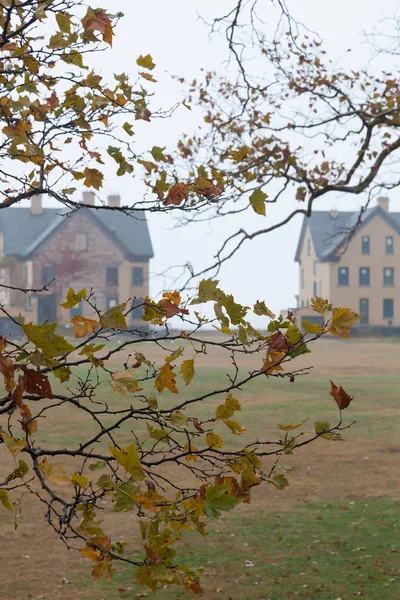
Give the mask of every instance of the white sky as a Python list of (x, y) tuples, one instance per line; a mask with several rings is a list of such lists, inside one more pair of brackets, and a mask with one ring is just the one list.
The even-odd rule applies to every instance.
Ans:
[[(136, 58), (141, 54), (151, 53), (157, 66), (153, 73), (160, 83), (153, 87), (160, 106), (167, 107), (183, 99), (181, 87), (169, 75), (174, 74), (192, 79), (199, 75), (201, 67), (225, 71), (226, 46), (223, 37), (217, 35), (209, 40), (209, 29), (198, 17), (198, 12), (207, 19), (224, 12), (224, 8), (233, 6), (234, 0), (202, 1), (175, 0), (168, 2), (154, 0), (138, 3), (132, 0), (106, 1), (102, 5), (111, 12), (121, 11), (126, 14), (118, 28), (112, 52), (102, 55), (99, 64), (104, 74), (125, 71), (134, 75), (136, 71)], [(224, 291), (234, 294), (239, 301), (247, 304), (263, 298), (274, 312), (293, 305), (298, 286), (297, 265), (293, 260), (301, 223), (301, 217), (280, 230), (246, 243), (242, 249), (224, 268), (219, 277)], [(316, 31), (325, 42), (329, 55), (343, 65), (364, 65), (369, 56), (370, 51), (362, 35), (363, 30), (369, 32), (379, 25), (382, 17), (395, 15), (398, 2), (393, 0), (370, 2), (363, 0), (336, 0), (332, 2), (317, 0), (289, 0), (288, 3), (293, 12), (307, 27)], [(173, 224), (168, 218), (150, 216), (149, 223), (155, 254), (150, 268), (154, 274), (165, 270), (168, 266), (191, 261), (195, 267), (205, 266), (220, 243), (238, 223), (218, 221), (171, 230)], [(150, 127), (140, 122), (136, 128), (136, 140), (140, 148), (150, 148), (154, 145), (172, 147), (182, 131), (195, 128), (200, 114), (182, 107), (169, 119), (161, 121)], [(104, 193), (119, 192), (128, 203), (132, 195), (141, 193), (142, 187), (129, 177), (114, 178), (110, 173), (106, 180)], [(265, 219), (248, 214), (240, 219), (239, 224), (249, 230), (284, 217), (290, 208), (286, 204), (270, 208)], [(315, 209), (354, 209), (360, 205), (360, 199), (342, 199), (332, 195), (321, 200)], [(151, 294), (156, 294), (162, 285), (162, 279), (153, 276), (151, 283)], [(392, 196), (392, 211), (398, 201)], [(345, 52), (348, 48), (352, 49), (351, 55)], [(382, 69), (387, 67), (383, 58)]]

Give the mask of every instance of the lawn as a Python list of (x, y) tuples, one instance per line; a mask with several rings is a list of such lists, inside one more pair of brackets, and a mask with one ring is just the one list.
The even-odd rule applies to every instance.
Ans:
[[(296, 471), (289, 475), (290, 487), (281, 492), (269, 485), (255, 488), (251, 505), (242, 505), (211, 524), (209, 536), (189, 535), (181, 542), (178, 550), (186, 564), (203, 568), (204, 599), (239, 600), (283, 600), (288, 598), (347, 599), (360, 596), (373, 600), (398, 600), (400, 575), (399, 534), (400, 486), (398, 477), (399, 433), (400, 426), (398, 358), (391, 342), (356, 341), (320, 341), (316, 353), (299, 358), (299, 365), (314, 365), (310, 375), (298, 378), (294, 384), (276, 379), (260, 379), (236, 395), (243, 405), (239, 420), (248, 430), (248, 436), (280, 436), (276, 425), (310, 417), (310, 430), (315, 420), (326, 419), (333, 422), (338, 418), (334, 403), (329, 394), (329, 379), (342, 386), (355, 398), (345, 415), (348, 422), (355, 420), (356, 424), (346, 432), (346, 441), (337, 443), (321, 440), (286, 460)], [(1, 600), (60, 600), (116, 600), (154, 597), (134, 582), (133, 572), (116, 567), (113, 583), (92, 584), (89, 573), (92, 564), (73, 552), (68, 552), (49, 530), (42, 528), (43, 506), (25, 499), (18, 528), (15, 532), (6, 512), (0, 512)], [(55, 445), (76, 444), (97, 427), (90, 422), (80, 423), (71, 408), (62, 407), (52, 421), (43, 422), (37, 442)], [(199, 367), (191, 388), (192, 393), (225, 385), (227, 364), (222, 357), (211, 356)], [(142, 555), (134, 520), (127, 529), (125, 515), (113, 524), (112, 537), (128, 537), (132, 543), (131, 553)], [(180, 590), (162, 589), (157, 595), (161, 600), (169, 600), (186, 597)], [(108, 382), (103, 382), (99, 399), (115, 399)], [(122, 430), (120, 440), (129, 439), (130, 432)], [(198, 418), (210, 410), (200, 408)]]

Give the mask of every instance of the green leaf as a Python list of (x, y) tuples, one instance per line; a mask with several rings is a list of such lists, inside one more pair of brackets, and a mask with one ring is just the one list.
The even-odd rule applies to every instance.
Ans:
[(274, 476), (267, 481), (271, 483), (280, 490), (282, 490), (289, 485), (287, 479), (284, 475), (280, 474)]
[(0, 501), (4, 507), (5, 508), (8, 510), (13, 510), (13, 507), (10, 501), (9, 500), (8, 492), (5, 490), (0, 490)]
[(131, 445), (125, 448), (118, 449), (114, 447), (109, 447), (110, 451), (121, 466), (137, 480), (143, 480), (145, 476), (140, 462), (140, 458), (135, 444), (131, 444)]
[(138, 66), (149, 70), (153, 70), (156, 66), (150, 54), (148, 54), (144, 56), (140, 55), (136, 61), (136, 62)]
[(103, 328), (108, 329), (127, 329), (127, 324), (123, 313), (126, 307), (126, 304), (121, 304), (115, 306), (111, 308), (103, 314), (100, 318), (100, 322)]
[(182, 345), (175, 350), (168, 356), (165, 359), (166, 362), (169, 363), (173, 362), (184, 353), (184, 348)]
[(25, 324), (20, 315), (19, 321), (26, 337), (38, 348), (40, 348), (46, 357), (51, 358), (72, 352), (75, 348), (62, 337), (54, 333), (58, 323), (39, 325), (34, 325), (32, 322)]
[(253, 209), (256, 213), (261, 215), (266, 216), (266, 208), (265, 201), (269, 196), (260, 189), (256, 189), (258, 190), (254, 190), (250, 197), (250, 203)]
[(75, 292), (72, 287), (70, 287), (67, 293), (66, 300), (65, 302), (60, 304), (61, 307), (68, 309), (73, 307), (77, 305), (81, 300), (85, 299), (87, 295), (86, 288), (83, 289), (78, 292)]
[(56, 20), (58, 25), (61, 32), (66, 33), (70, 33), (71, 31), (71, 17), (72, 16), (67, 13), (59, 11), (56, 11)]
[(324, 329), (318, 324), (311, 323), (308, 319), (304, 319), (303, 321), (302, 319), (302, 326), (305, 334), (316, 334), (318, 335), (324, 333)]
[(229, 495), (227, 491), (228, 489), (226, 484), (220, 484), (222, 485), (210, 486), (206, 489), (206, 504), (203, 509), (205, 515), (211, 518), (219, 517), (222, 511), (227, 511), (232, 509), (240, 503), (240, 500)]
[(157, 162), (161, 161), (164, 162), (168, 162), (168, 160), (165, 156), (163, 152), (165, 149), (165, 147), (163, 148), (156, 146), (154, 146), (151, 151), (151, 153), (153, 157)]
[(107, 463), (103, 461), (99, 461), (88, 466), (91, 471), (95, 471), (100, 470), (106, 467)]
[(134, 509), (136, 505), (133, 497), (140, 493), (140, 487), (134, 485), (134, 482), (129, 481), (121, 485), (115, 492), (114, 497), (116, 502), (113, 509), (113, 512), (123, 512), (130, 511)]
[(265, 301), (257, 301), (257, 303), (255, 304), (253, 309), (255, 314), (259, 316), (267, 316), (271, 318), (271, 319), (275, 319), (275, 314), (271, 311), (268, 308), (265, 303)]

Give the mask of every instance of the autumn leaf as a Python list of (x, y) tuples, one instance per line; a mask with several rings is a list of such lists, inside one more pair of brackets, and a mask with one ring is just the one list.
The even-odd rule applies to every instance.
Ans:
[(329, 331), (332, 335), (348, 338), (351, 328), (357, 321), (361, 319), (361, 316), (354, 311), (350, 309), (346, 308), (334, 308), (331, 323)]
[(121, 304), (113, 307), (106, 311), (100, 318), (100, 324), (106, 329), (120, 329), (127, 330), (127, 325), (124, 314), (124, 311), (126, 307), (126, 304)]
[(19, 378), (20, 385), (25, 392), (29, 394), (36, 394), (44, 398), (52, 399), (53, 395), (48, 377), (42, 373), (24, 366), (19, 367), (23, 370), (23, 376)]
[(44, 355), (49, 358), (53, 358), (72, 351), (75, 349), (73, 345), (68, 342), (62, 337), (54, 333), (58, 324), (54, 323), (41, 325), (34, 325), (32, 322), (25, 324), (20, 317), (19, 320), (22, 328), (26, 336), (34, 345), (42, 350)]
[(223, 420), (228, 419), (233, 416), (234, 412), (241, 410), (241, 406), (238, 400), (233, 397), (231, 393), (229, 393), (226, 399), (224, 404), (218, 406), (215, 411), (216, 418)]
[(253, 191), (253, 192), (250, 196), (250, 203), (255, 213), (266, 216), (266, 208), (265, 201), (269, 196), (260, 189), (258, 189)]
[(118, 394), (122, 396), (127, 396), (128, 392), (133, 393), (142, 390), (135, 376), (135, 370), (130, 369), (123, 371), (116, 371), (112, 376), (112, 380), (109, 382), (114, 391)]
[(339, 387), (335, 385), (332, 381), (330, 381), (331, 385), (331, 389), (330, 394), (335, 400), (340, 410), (342, 410), (348, 407), (350, 403), (354, 398), (348, 395), (345, 391), (341, 386)]
[(327, 300), (320, 297), (316, 297), (311, 299), (311, 307), (313, 311), (323, 315), (328, 312), (332, 311), (332, 304), (329, 304)]
[(150, 54), (148, 54), (144, 56), (140, 55), (136, 61), (137, 65), (141, 67), (149, 70), (153, 70), (156, 66)]
[(303, 319), (302, 322), (302, 326), (305, 334), (315, 334), (319, 335), (324, 333), (325, 331), (320, 325), (316, 323), (312, 323), (307, 319)]
[(100, 324), (98, 321), (81, 316), (76, 315), (71, 319), (74, 329), (74, 333), (76, 338), (82, 338), (91, 333), (97, 328), (98, 328)]
[(0, 501), (4, 508), (11, 511), (12, 509), (13, 511), (13, 507), (9, 499), (8, 492), (5, 490), (0, 489)]
[(275, 314), (266, 306), (265, 301), (257, 301), (253, 309), (255, 314), (260, 316), (264, 315), (270, 317), (271, 319), (275, 319)]
[(295, 424), (289, 424), (283, 425), (285, 424), (279, 424), (278, 427), (280, 430), (287, 431), (291, 431), (296, 429), (300, 427), (307, 421), (308, 421), (309, 417), (308, 417)]
[(189, 311), (187, 309), (181, 308), (178, 306), (173, 302), (167, 298), (164, 298), (159, 301), (159, 305), (163, 310), (166, 318), (170, 318), (178, 314), (189, 314)]
[(73, 307), (77, 305), (81, 300), (85, 299), (87, 295), (86, 288), (83, 289), (78, 292), (75, 292), (71, 286), (67, 292), (66, 301), (60, 304), (60, 306), (66, 309), (72, 308)]
[(190, 190), (188, 186), (181, 182), (172, 186), (169, 190), (165, 199), (163, 203), (165, 206), (172, 205), (178, 206), (188, 197)]
[(206, 436), (206, 440), (207, 444), (210, 448), (218, 450), (218, 449), (222, 448), (224, 443), (222, 438), (217, 434), (212, 432), (213, 433), (208, 433)]
[(145, 478), (145, 474), (142, 468), (136, 444), (132, 443), (130, 446), (123, 448), (119, 449), (111, 446), (109, 448), (111, 452), (119, 464), (129, 473), (137, 480), (142, 480)]
[(112, 29), (112, 24), (111, 20), (104, 10), (99, 8), (97, 9), (93, 9), (89, 8), (85, 16), (82, 20), (83, 26), (86, 32), (91, 31), (99, 31), (102, 35), (104, 43), (105, 42), (112, 46), (112, 38), (113, 34)]
[(84, 179), (85, 177), (84, 185), (87, 187), (92, 187), (98, 190), (102, 187), (104, 177), (102, 172), (94, 168), (90, 168), (86, 167), (84, 170)]
[(279, 331), (277, 331), (271, 335), (267, 342), (269, 349), (274, 352), (280, 351), (287, 352), (289, 348), (288, 342), (284, 335)]
[(13, 362), (8, 358), (4, 357), (0, 355), (0, 372), (4, 378), (5, 388), (7, 392), (11, 392), (15, 386), (14, 374), (15, 372), (15, 366)]
[(193, 378), (195, 374), (194, 363), (194, 359), (190, 359), (183, 361), (180, 369), (180, 373), (182, 377), (186, 384), (187, 385), (189, 385)]
[(176, 375), (173, 370), (173, 368), (168, 362), (161, 367), (159, 374), (155, 380), (155, 386), (157, 390), (161, 393), (165, 388), (169, 389), (172, 393), (179, 393), (176, 384)]
[(280, 490), (282, 490), (289, 485), (287, 479), (283, 474), (279, 474), (274, 476), (269, 479), (268, 478), (268, 482), (272, 484)]
[(57, 485), (61, 486), (70, 485), (71, 483), (71, 477), (67, 476), (65, 472), (65, 468), (63, 464), (57, 465), (53, 464), (48, 461), (46, 456), (39, 464), (39, 468), (43, 475), (45, 479)]
[(236, 435), (239, 435), (246, 432), (248, 430), (241, 425), (241, 424), (234, 420), (228, 419), (224, 419), (223, 421), (225, 425), (229, 428), (232, 433)]
[(2, 438), (5, 445), (14, 457), (18, 454), (23, 451), (27, 444), (25, 439), (17, 439), (10, 435), (5, 432), (1, 431), (0, 434)]

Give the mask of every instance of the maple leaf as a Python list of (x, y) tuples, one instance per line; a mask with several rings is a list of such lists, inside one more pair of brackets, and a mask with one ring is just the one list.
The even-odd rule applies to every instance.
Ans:
[(83, 172), (85, 178), (84, 185), (87, 187), (92, 187), (98, 190), (102, 187), (104, 177), (102, 172), (94, 168), (90, 168), (86, 167)]
[(148, 54), (144, 56), (140, 55), (136, 61), (137, 65), (143, 68), (145, 68), (149, 70), (153, 70), (156, 66), (150, 54)]
[(276, 331), (276, 332), (272, 334), (267, 342), (268, 346), (271, 351), (280, 351), (287, 352), (289, 348), (289, 344), (285, 337), (280, 331)]
[(339, 387), (335, 385), (332, 381), (330, 381), (331, 385), (331, 389), (330, 394), (335, 400), (340, 410), (347, 408), (350, 404), (350, 403), (354, 398), (348, 395), (345, 391), (341, 386)]
[(12, 361), (8, 358), (4, 357), (0, 355), (0, 373), (4, 376), (5, 388), (7, 392), (12, 391), (15, 385), (14, 377), (15, 367)]
[(56, 465), (48, 462), (47, 456), (39, 463), (39, 468), (43, 475), (45, 479), (57, 485), (61, 486), (70, 485), (71, 483), (71, 477), (67, 476), (64, 465)]
[(175, 380), (176, 375), (172, 367), (169, 363), (165, 363), (161, 368), (159, 374), (155, 380), (155, 386), (157, 390), (161, 393), (165, 388), (169, 389), (172, 393), (179, 393), (176, 384), (176, 378)]
[(260, 189), (256, 189), (258, 190), (254, 190), (250, 197), (250, 203), (255, 213), (266, 216), (266, 210), (265, 201), (269, 196)]
[(181, 182), (172, 186), (169, 190), (165, 199), (163, 202), (164, 206), (173, 205), (179, 206), (188, 196), (191, 189), (185, 184)]
[(36, 394), (44, 398), (52, 399), (53, 395), (48, 377), (42, 373), (24, 366), (19, 367), (23, 370), (23, 376), (19, 378), (20, 385), (25, 392), (29, 394)]
[(211, 432), (213, 433), (208, 433), (206, 436), (206, 441), (209, 447), (213, 449), (219, 449), (223, 447), (223, 440), (218, 434)]
[(83, 289), (76, 293), (72, 287), (70, 287), (67, 293), (66, 299), (67, 300), (59, 305), (62, 307), (68, 309), (73, 307), (78, 304), (81, 300), (86, 298), (87, 295), (86, 288)]
[(110, 18), (105, 11), (99, 8), (97, 9), (93, 9), (89, 8), (85, 16), (82, 20), (83, 26), (86, 32), (91, 31), (98, 31), (102, 34), (103, 40), (111, 46), (112, 46), (112, 38), (113, 34), (112, 27), (112, 22)]
[(71, 319), (74, 329), (74, 333), (76, 338), (82, 338), (91, 333), (97, 328), (98, 328), (100, 324), (98, 321), (81, 316), (76, 315)]
[(0, 501), (4, 508), (11, 511), (12, 509), (13, 511), (13, 507), (10, 501), (9, 500), (8, 492), (5, 490), (0, 490)]
[(145, 478), (145, 474), (142, 468), (139, 455), (136, 444), (131, 444), (130, 446), (123, 448), (119, 449), (111, 446), (109, 448), (111, 452), (119, 464), (129, 473), (137, 480), (142, 480)]
[(49, 358), (53, 358), (62, 354), (71, 352), (75, 349), (73, 345), (66, 341), (63, 337), (59, 336), (54, 333), (58, 324), (54, 323), (41, 325), (35, 325), (31, 322), (25, 324), (19, 316), (19, 321), (26, 337), (38, 348), (42, 350), (44, 355)]
[(238, 400), (233, 397), (231, 393), (229, 393), (226, 399), (224, 404), (220, 405), (216, 408), (215, 413), (217, 419), (225, 420), (230, 418), (235, 412), (241, 410), (241, 406)]
[(26, 447), (27, 443), (25, 439), (17, 439), (3, 431), (0, 434), (6, 446), (13, 456), (15, 456), (21, 452)]
[(106, 329), (120, 329), (127, 330), (127, 325), (125, 317), (123, 313), (126, 307), (126, 304), (120, 304), (112, 307), (103, 314), (100, 318), (100, 322), (102, 326)]
[(109, 382), (114, 391), (118, 394), (122, 396), (127, 396), (128, 392), (134, 393), (143, 389), (139, 385), (138, 381), (134, 376), (136, 372), (132, 369), (122, 371), (116, 371), (112, 376), (112, 380)]
[(180, 371), (181, 375), (187, 385), (189, 385), (194, 376), (195, 372), (194, 365), (194, 359), (189, 359), (184, 361), (183, 362), (180, 369)]
[(348, 338), (351, 328), (357, 321), (361, 319), (361, 316), (354, 311), (350, 309), (346, 308), (334, 308), (331, 323), (329, 331), (332, 335)]

